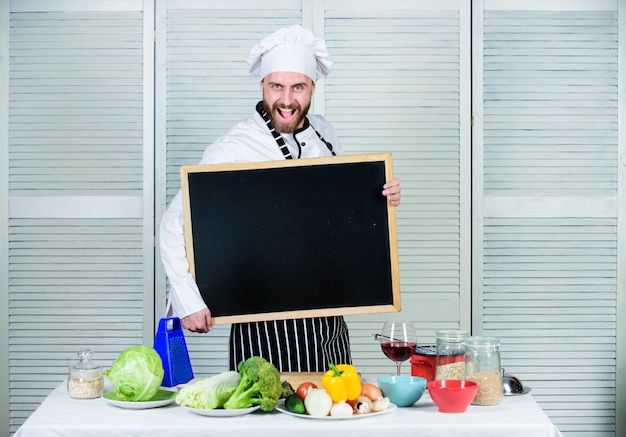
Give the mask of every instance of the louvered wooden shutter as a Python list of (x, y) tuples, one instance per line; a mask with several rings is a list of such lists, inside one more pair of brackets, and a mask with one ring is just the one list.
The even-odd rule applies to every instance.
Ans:
[(68, 374), (68, 365), (76, 363), (78, 349), (92, 348), (97, 362), (108, 366), (125, 345), (143, 343), (144, 330), (152, 333), (151, 271), (152, 216), (144, 217), (144, 187), (148, 192), (145, 199), (151, 200), (152, 186), (144, 180), (144, 82), (143, 15), (141, 2), (47, 2), (11, 2), (10, 18), (9, 125), (9, 226), (8, 230), (9, 282), (9, 345), (10, 423), (13, 431)]
[(522, 5), (504, 1), (485, 1), (482, 33), (483, 54), (475, 63), (482, 64), (483, 98), (483, 208), (477, 201), (475, 210), (483, 212), (483, 226), (474, 240), (479, 244), (482, 233), (482, 266), (482, 287), (475, 287), (475, 328), (502, 339), (503, 366), (533, 388), (533, 395), (566, 436), (613, 436), (615, 422), (617, 269), (618, 70), (618, 21), (616, 1), (545, 1)]

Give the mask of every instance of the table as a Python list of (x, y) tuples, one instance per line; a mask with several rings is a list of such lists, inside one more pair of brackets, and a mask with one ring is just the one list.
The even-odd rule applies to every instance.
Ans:
[[(90, 400), (78, 400), (70, 398), (67, 393), (66, 384), (62, 383), (41, 404), (18, 430), (13, 437), (29, 437), (92, 436), (105, 437), (150, 436), (163, 437), (182, 436), (231, 437), (235, 436), (274, 437), (345, 437), (349, 435), (364, 437), (399, 436), (447, 437), (471, 436), (490, 437), (562, 437), (561, 433), (549, 419), (530, 394), (506, 397), (498, 406), (470, 406), (465, 413), (450, 414), (438, 412), (427, 391), (416, 404), (408, 408), (400, 408), (385, 414), (360, 419), (338, 420), (320, 420), (295, 417), (276, 411), (269, 413), (256, 412), (245, 416), (216, 418), (198, 415), (183, 408), (174, 403), (164, 407), (141, 410), (133, 410), (116, 407), (102, 398)], [(111, 390), (110, 386), (106, 386), (105, 391)]]

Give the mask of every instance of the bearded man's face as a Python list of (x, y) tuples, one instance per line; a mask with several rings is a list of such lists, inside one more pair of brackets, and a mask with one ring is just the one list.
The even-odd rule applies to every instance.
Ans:
[(261, 83), (261, 88), (263, 95), (263, 102), (265, 110), (269, 115), (276, 130), (281, 133), (292, 133), (299, 128), (303, 126), (304, 120), (309, 109), (314, 91), (315, 85), (309, 77), (301, 73), (287, 72), (275, 72), (267, 75)]

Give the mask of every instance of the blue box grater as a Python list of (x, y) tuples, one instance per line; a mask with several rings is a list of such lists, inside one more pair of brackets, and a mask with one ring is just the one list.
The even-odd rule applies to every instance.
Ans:
[(164, 374), (162, 386), (171, 387), (189, 382), (194, 377), (186, 343), (180, 320), (177, 316), (169, 318), (163, 318), (160, 320), (158, 330), (155, 336), (153, 347), (160, 356), (163, 364)]

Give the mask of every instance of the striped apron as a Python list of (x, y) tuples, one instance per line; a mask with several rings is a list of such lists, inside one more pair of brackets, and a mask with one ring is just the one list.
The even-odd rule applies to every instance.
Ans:
[(328, 370), (329, 363), (338, 364), (352, 364), (348, 328), (342, 316), (308, 318), (255, 322), (233, 324), (231, 328), (229, 362), (230, 370), (236, 370), (238, 363), (252, 356), (261, 356), (275, 365), (280, 372), (324, 372)]

